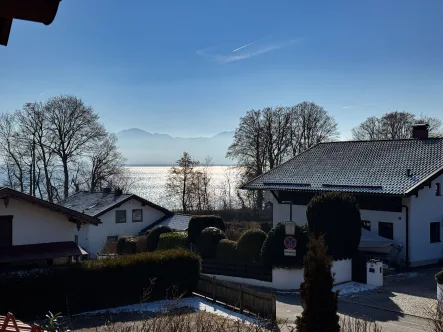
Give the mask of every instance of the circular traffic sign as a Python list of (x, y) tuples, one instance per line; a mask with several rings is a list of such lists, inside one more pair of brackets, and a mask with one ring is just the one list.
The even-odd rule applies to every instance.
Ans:
[(296, 239), (292, 236), (287, 236), (286, 238), (285, 236), (284, 243), (285, 247), (289, 249), (294, 249), (296, 246)]

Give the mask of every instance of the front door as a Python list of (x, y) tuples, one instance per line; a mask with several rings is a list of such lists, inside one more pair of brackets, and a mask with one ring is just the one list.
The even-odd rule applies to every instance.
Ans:
[(0, 247), (11, 246), (12, 246), (12, 216), (0, 216)]

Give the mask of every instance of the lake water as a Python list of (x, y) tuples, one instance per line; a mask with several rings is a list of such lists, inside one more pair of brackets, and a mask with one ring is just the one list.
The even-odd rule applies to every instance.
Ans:
[[(133, 185), (131, 187), (131, 192), (164, 207), (171, 209), (176, 209), (180, 207), (179, 203), (167, 198), (165, 194), (165, 189), (167, 181), (169, 167), (157, 166), (132, 166), (127, 168), (133, 181)], [(216, 205), (220, 202), (218, 198), (228, 187), (227, 182), (227, 178), (229, 178), (231, 182), (231, 195), (235, 196), (235, 186), (238, 185), (238, 176), (233, 166), (212, 166), (208, 168), (211, 178), (211, 192)]]

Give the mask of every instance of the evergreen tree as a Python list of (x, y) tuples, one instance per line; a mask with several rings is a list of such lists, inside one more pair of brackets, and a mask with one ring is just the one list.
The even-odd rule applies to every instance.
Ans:
[(339, 320), (337, 313), (337, 299), (338, 293), (332, 291), (334, 279), (331, 273), (332, 262), (331, 258), (327, 255), (327, 248), (323, 236), (316, 238), (311, 235), (308, 246), (308, 251), (304, 259), (304, 281), (301, 285), (300, 293), (302, 301), (304, 305), (304, 310), (301, 316), (297, 318), (296, 323), (297, 331), (304, 332), (336, 332), (340, 331)]

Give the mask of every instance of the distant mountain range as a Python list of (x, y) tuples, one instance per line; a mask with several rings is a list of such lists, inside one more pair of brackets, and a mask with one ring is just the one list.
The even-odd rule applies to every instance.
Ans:
[(230, 165), (235, 163), (232, 160), (225, 158), (227, 150), (233, 139), (234, 131), (229, 131), (223, 132), (211, 137), (201, 137), (189, 138), (173, 137), (166, 134), (150, 133), (138, 128), (133, 128), (117, 132), (118, 142), (119, 149), (127, 159), (127, 165), (173, 165), (180, 157), (184, 151), (189, 152), (194, 159), (203, 162), (207, 156), (212, 157), (212, 162), (216, 165)]

